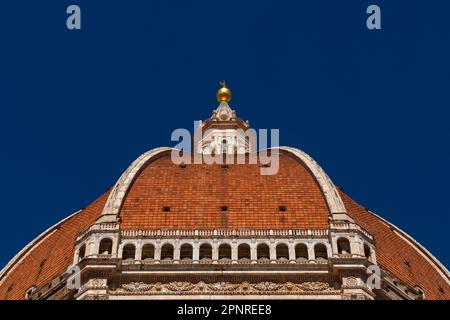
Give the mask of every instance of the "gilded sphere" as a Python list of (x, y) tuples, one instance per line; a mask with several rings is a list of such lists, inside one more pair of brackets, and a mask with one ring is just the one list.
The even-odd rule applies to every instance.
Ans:
[(226, 86), (224, 82), (221, 82), (222, 88), (219, 89), (216, 96), (219, 103), (222, 102), (227, 102), (227, 103), (231, 101), (232, 97), (231, 91)]

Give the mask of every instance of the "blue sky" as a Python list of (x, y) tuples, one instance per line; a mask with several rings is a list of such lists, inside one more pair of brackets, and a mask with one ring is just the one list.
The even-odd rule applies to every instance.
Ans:
[[(0, 124), (2, 182), (0, 186), (1, 202), (0, 265), (4, 265), (17, 252), (47, 227), (88, 204), (112, 185), (129, 164), (142, 153), (154, 147), (172, 145), (170, 134), (174, 128), (192, 128), (193, 121), (207, 118), (216, 106), (215, 95), (219, 80), (226, 80), (234, 95), (232, 107), (255, 128), (280, 128), (280, 143), (300, 148), (317, 160), (332, 179), (357, 201), (400, 227), (424, 245), (446, 265), (450, 265), (448, 243), (449, 211), (448, 206), (450, 147), (449, 111), (450, 103), (450, 30), (447, 17), (450, 7), (448, 1), (246, 1), (205, 1), (1, 1), (0, 6)], [(77, 3), (82, 9), (82, 31), (68, 31), (65, 26), (66, 6)], [(366, 7), (377, 3), (382, 9), (382, 30), (370, 31), (366, 28)]]

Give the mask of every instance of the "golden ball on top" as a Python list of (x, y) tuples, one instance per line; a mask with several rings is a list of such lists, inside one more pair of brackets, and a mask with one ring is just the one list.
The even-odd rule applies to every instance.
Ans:
[(226, 87), (225, 82), (223, 81), (219, 83), (222, 87), (217, 91), (217, 95), (216, 95), (218, 103), (223, 102), (230, 102), (232, 98), (232, 95), (230, 89)]

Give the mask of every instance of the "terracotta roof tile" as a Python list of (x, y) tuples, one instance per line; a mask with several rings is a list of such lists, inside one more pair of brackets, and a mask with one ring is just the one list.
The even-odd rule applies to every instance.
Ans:
[[(418, 247), (402, 237), (398, 231), (392, 230), (391, 226), (384, 222), (379, 218), (354, 201), (345, 192), (339, 191), (350, 216), (359, 224), (368, 231), (375, 237), (376, 247), (377, 262), (381, 267), (386, 269), (410, 286), (418, 285), (424, 290), (426, 299), (450, 299), (450, 285), (445, 279), (426, 258), (414, 248)], [(444, 292), (440, 292), (439, 287), (443, 289)]]
[[(126, 198), (120, 214), (122, 219), (121, 228), (128, 229), (178, 228), (182, 229), (197, 228), (328, 228), (329, 209), (318, 185), (307, 168), (287, 154), (280, 154), (280, 168), (276, 175), (261, 175), (259, 165), (245, 164), (230, 164), (226, 169), (220, 164), (188, 164), (184, 169), (172, 163), (169, 155), (162, 156), (146, 167), (133, 184)], [(282, 213), (278, 206), (285, 206), (286, 210)], [(221, 210), (223, 206), (229, 207), (226, 211)], [(170, 207), (170, 211), (165, 211), (163, 207)]]
[(100, 215), (109, 193), (109, 191), (103, 195), (83, 210), (65, 221), (61, 223), (46, 236), (43, 241), (37, 242), (35, 246), (28, 250), (28, 254), (6, 274), (5, 278), (0, 280), (0, 300), (5, 299), (24, 299), (25, 293), (27, 289), (34, 285), (39, 287), (66, 270), (73, 260), (74, 242), (76, 235), (89, 227)]

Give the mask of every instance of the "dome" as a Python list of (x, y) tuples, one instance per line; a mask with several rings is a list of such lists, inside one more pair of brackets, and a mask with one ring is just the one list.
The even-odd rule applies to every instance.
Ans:
[[(172, 148), (162, 147), (145, 152), (127, 168), (114, 186), (85, 208), (69, 216), (44, 232), (16, 255), (0, 273), (0, 299), (66, 299), (151, 298), (160, 299), (182, 294), (186, 297), (205, 298), (218, 293), (221, 297), (248, 297), (283, 298), (291, 294), (293, 298), (354, 299), (450, 299), (450, 277), (446, 268), (430, 253), (405, 232), (359, 204), (336, 186), (318, 164), (303, 151), (290, 147), (271, 148), (269, 153), (278, 156), (278, 171), (271, 175), (261, 175), (262, 164), (249, 162), (251, 146), (245, 145), (244, 163), (176, 163), (171, 159)], [(373, 288), (364, 283), (368, 281), (367, 270), (374, 267), (380, 270), (383, 286)], [(68, 287), (71, 279), (69, 269), (83, 274), (81, 287)], [(235, 125), (244, 128), (242, 120), (230, 119), (226, 125), (227, 131)], [(202, 146), (213, 138), (199, 141)], [(241, 141), (237, 134), (231, 141)], [(206, 126), (215, 121), (212, 117)]]
[[(156, 156), (139, 172), (126, 195), (119, 211), (121, 230), (187, 229), (209, 230), (228, 229), (233, 230), (244, 229), (269, 230), (290, 229), (329, 229), (330, 208), (316, 178), (308, 167), (294, 155), (284, 150), (280, 155), (280, 169), (278, 175), (265, 177), (258, 174), (258, 165), (229, 165), (225, 168), (218, 164), (209, 166), (192, 164), (184, 167), (172, 163), (167, 149)], [(19, 253), (1, 273), (0, 299), (24, 299), (27, 289), (33, 286), (39, 287), (52, 282), (70, 266), (74, 252), (73, 242), (79, 234), (87, 230), (100, 217), (111, 194), (109, 190), (84, 209), (68, 217), (43, 233)], [(378, 263), (390, 273), (410, 287), (419, 286), (425, 293), (425, 297), (432, 299), (449, 299), (448, 271), (421, 246), (398, 228), (361, 206), (340, 189), (339, 195), (353, 220), (375, 237)], [(227, 206), (226, 214), (222, 211)]]

